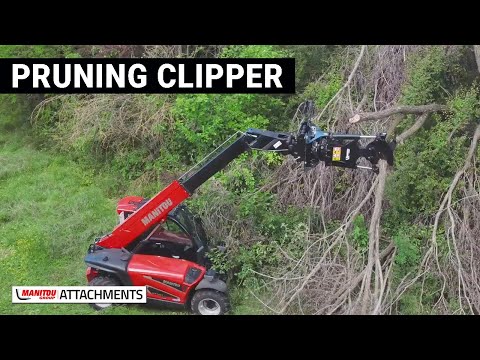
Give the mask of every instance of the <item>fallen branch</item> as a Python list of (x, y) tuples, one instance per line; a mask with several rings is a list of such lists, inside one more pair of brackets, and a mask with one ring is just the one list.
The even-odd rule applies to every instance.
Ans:
[[(387, 173), (387, 166), (385, 162), (380, 162), (379, 167), (378, 184), (375, 191), (375, 201), (374, 208), (369, 228), (369, 244), (368, 259), (362, 288), (364, 291), (363, 296), (362, 313), (366, 315), (368, 305), (370, 302), (371, 291), (370, 286), (371, 283), (372, 271), (375, 265), (375, 280), (380, 282), (383, 288), (384, 279), (382, 278), (379, 257), (380, 220)], [(380, 298), (381, 298), (383, 294), (374, 294)]]
[(426, 112), (419, 116), (413, 125), (398, 136), (396, 138), (397, 143), (401, 144), (402, 143), (408, 138), (418, 131), (423, 125), (425, 122), (429, 114), (430, 113)]
[[(386, 164), (381, 162), (379, 176), (377, 177), (378, 183), (375, 192), (375, 204), (369, 228), (369, 245), (368, 260), (362, 280), (362, 284), (359, 296), (362, 300), (361, 313), (366, 314), (369, 310), (369, 306), (372, 302), (372, 300), (376, 302), (374, 313), (377, 313), (381, 307), (387, 280), (383, 275), (380, 263), (379, 249), (380, 229), (380, 219), (386, 180), (387, 176), (387, 169)], [(408, 138), (417, 132), (424, 124), (430, 112), (426, 111), (424, 106), (423, 108), (424, 112), (419, 116), (413, 125), (397, 137), (396, 141), (401, 144)], [(380, 113), (387, 114), (396, 114), (405, 115), (405, 106), (402, 112), (398, 111), (401, 107), (394, 108), (371, 114), (376, 116)], [(371, 286), (373, 269), (375, 269), (374, 280), (374, 293), (372, 294)], [(401, 117), (396, 119), (396, 124), (400, 121)], [(409, 107), (409, 112), (413, 109)], [(432, 109), (432, 105), (428, 108)]]
[(480, 73), (480, 45), (473, 45), (475, 57), (479, 73)]
[[(341, 233), (337, 237), (325, 252), (320, 260), (316, 265), (305, 278), (303, 282), (300, 285), (295, 291), (288, 301), (287, 301), (279, 312), (279, 314), (283, 314), (291, 303), (302, 291), (305, 287), (309, 281), (318, 271), (322, 266), (323, 262), (326, 257), (328, 253), (341, 239)], [(371, 196), (378, 183), (377, 178), (373, 183), (369, 191), (365, 197), (359, 205), (347, 218), (347, 219), (342, 226), (344, 232), (348, 228), (355, 217)], [(307, 248), (302, 257), (308, 254), (309, 248)]]
[(434, 104), (430, 104), (426, 105), (412, 106), (407, 105), (403, 105), (394, 107), (384, 110), (376, 112), (360, 113), (355, 115), (351, 118), (349, 120), (350, 123), (356, 123), (365, 121), (378, 120), (397, 114), (420, 114), (442, 111), (446, 111), (447, 109), (446, 105)]
[[(333, 305), (333, 309), (328, 312), (329, 315), (334, 313), (338, 308), (345, 298), (347, 296), (357, 287), (358, 287), (364, 277), (365, 271), (367, 269), (364, 269), (349, 283), (338, 291), (336, 293), (333, 297), (338, 299)], [(390, 243), (382, 252), (380, 255), (380, 261), (383, 263), (386, 259), (388, 255), (390, 255), (395, 248), (395, 243)]]

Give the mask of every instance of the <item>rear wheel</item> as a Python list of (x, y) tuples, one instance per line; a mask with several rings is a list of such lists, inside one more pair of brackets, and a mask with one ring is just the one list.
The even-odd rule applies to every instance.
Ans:
[(194, 295), (191, 302), (191, 307), (193, 312), (198, 315), (223, 315), (229, 311), (229, 302), (226, 294), (213, 290), (197, 290)]
[[(119, 286), (121, 285), (117, 279), (111, 277), (103, 276), (97, 276), (88, 283), (89, 286)], [(90, 303), (90, 306), (97, 310), (97, 311), (105, 309), (113, 306), (113, 304), (111, 303)]]

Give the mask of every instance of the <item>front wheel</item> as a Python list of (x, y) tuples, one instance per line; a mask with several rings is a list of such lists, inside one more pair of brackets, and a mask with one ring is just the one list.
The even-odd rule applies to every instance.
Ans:
[[(97, 276), (88, 283), (89, 286), (120, 286), (120, 283), (115, 279), (111, 277), (103, 276)], [(113, 305), (112, 303), (90, 303), (89, 305), (98, 311), (101, 310), (114, 306)]]
[(229, 302), (226, 294), (213, 290), (197, 290), (194, 295), (191, 302), (191, 307), (193, 312), (198, 315), (223, 315), (229, 311)]

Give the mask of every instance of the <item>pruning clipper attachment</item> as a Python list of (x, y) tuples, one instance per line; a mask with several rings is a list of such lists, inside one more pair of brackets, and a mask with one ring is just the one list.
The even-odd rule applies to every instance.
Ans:
[[(378, 172), (377, 164), (379, 160), (385, 160), (389, 165), (393, 165), (394, 161), (394, 157), (393, 153), (396, 145), (394, 141), (388, 143), (386, 140), (387, 133), (382, 133), (374, 135), (338, 134), (321, 131), (311, 120), (313, 112), (313, 103), (310, 101), (306, 101), (301, 109), (304, 114), (304, 118), (299, 128), (298, 133), (294, 138), (289, 147), (290, 153), (296, 157), (298, 161), (302, 161), (307, 169), (316, 166), (320, 161), (324, 162), (326, 166), (336, 166), (348, 168), (360, 168), (372, 170)], [(372, 166), (365, 166), (357, 165), (359, 158), (364, 158), (370, 162)], [(362, 148), (360, 142), (364, 138), (372, 141)]]
[[(336, 166), (348, 168), (362, 168), (371, 170), (378, 172), (377, 164), (379, 160), (385, 160), (389, 165), (393, 165), (394, 161), (393, 151), (395, 143), (388, 144), (386, 140), (386, 133), (382, 133), (375, 136), (354, 135), (344, 134), (329, 134), (311, 142), (311, 150), (306, 152), (304, 162), (306, 167), (313, 167), (320, 161), (324, 162), (326, 166)], [(370, 162), (372, 166), (361, 166), (356, 164), (360, 158), (364, 158)], [(373, 138), (373, 140), (364, 147), (359, 144), (359, 140), (363, 138)]]
[[(375, 135), (337, 134), (320, 130), (311, 120), (314, 112), (313, 103), (307, 101), (301, 105), (300, 109), (303, 116), (299, 129), (296, 134), (253, 129), (248, 129), (243, 138), (249, 148), (266, 151), (273, 151), (285, 155), (293, 155), (296, 160), (304, 163), (305, 168), (313, 168), (322, 160), (326, 166), (335, 166), (349, 168), (359, 168), (372, 170), (378, 172), (377, 163), (381, 160), (385, 160), (391, 166), (394, 162), (394, 156), (395, 142), (387, 143), (386, 139), (387, 133), (382, 133)], [(371, 166), (356, 165), (360, 158), (364, 158), (370, 162)], [(364, 139), (372, 140), (364, 148), (359, 142)]]
[[(386, 143), (386, 133), (375, 135), (338, 134), (325, 132), (316, 129), (315, 125), (307, 125), (297, 134), (284, 133), (253, 129), (248, 129), (244, 138), (249, 148), (266, 151), (273, 151), (285, 155), (292, 155), (298, 161), (304, 163), (305, 168), (312, 168), (322, 161), (328, 166), (335, 166), (349, 168), (358, 168), (371, 170), (378, 172), (377, 163), (381, 160), (385, 160), (389, 165), (393, 165), (394, 161), (394, 157), (393, 152), (395, 148), (395, 142)], [(370, 162), (372, 166), (365, 166), (357, 165), (359, 158), (364, 158)], [(370, 143), (363, 147), (359, 144), (361, 139), (371, 139)]]

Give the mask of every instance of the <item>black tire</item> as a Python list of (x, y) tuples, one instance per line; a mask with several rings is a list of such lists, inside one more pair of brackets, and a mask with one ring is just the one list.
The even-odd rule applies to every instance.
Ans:
[[(121, 286), (120, 282), (116, 279), (112, 277), (104, 276), (97, 276), (88, 283), (89, 286)], [(90, 303), (89, 305), (93, 308), (98, 311), (103, 310), (107, 308), (111, 307), (115, 304), (102, 304)]]
[(192, 298), (191, 303), (191, 308), (195, 315), (224, 315), (230, 310), (230, 306), (228, 298), (226, 294), (215, 290), (207, 289), (203, 289), (195, 292)]

